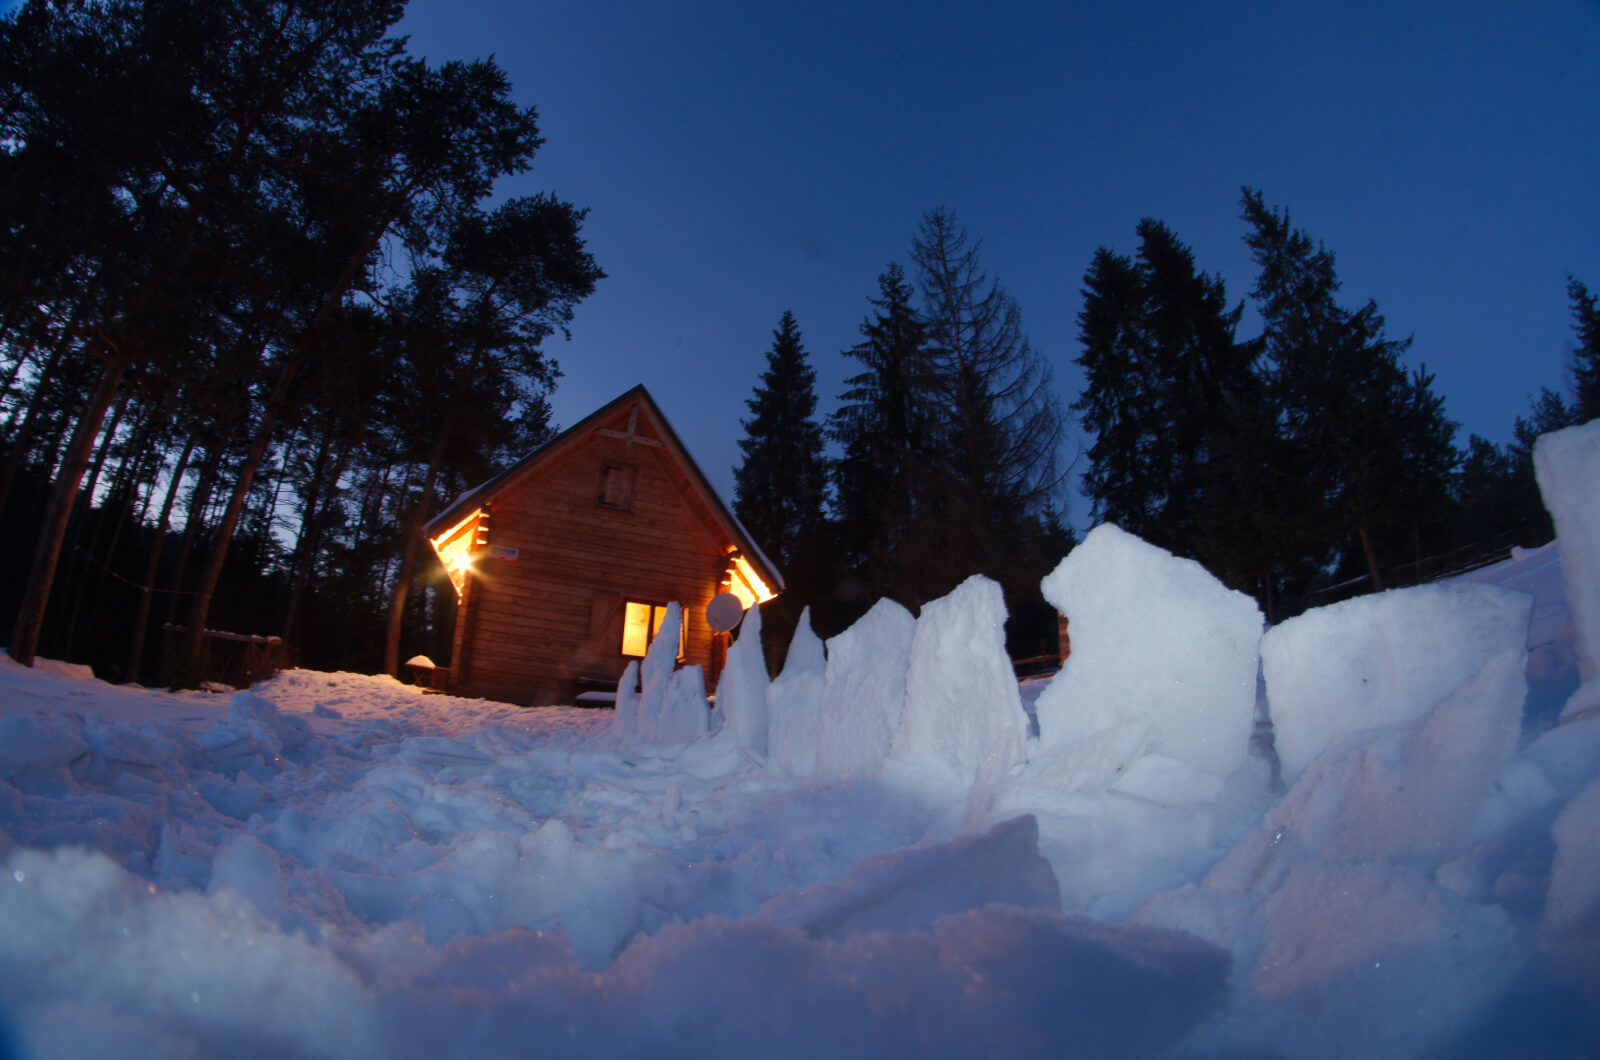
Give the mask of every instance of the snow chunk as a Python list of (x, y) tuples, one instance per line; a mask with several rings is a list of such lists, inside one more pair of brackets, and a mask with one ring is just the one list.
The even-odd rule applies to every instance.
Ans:
[(1451, 965), (1486, 937), (1510, 949), (1510, 925), (1497, 907), (1465, 904), (1447, 891), (1381, 862), (1329, 866), (1313, 862), (1292, 865), (1281, 884), (1261, 903), (1260, 914), (1264, 922), (1261, 952), (1249, 978), (1257, 996), (1278, 998), (1323, 980), (1344, 969), (1371, 967), (1389, 955), (1426, 945), (1446, 950)]
[(1223, 790), (1224, 778), (1204, 771), (1184, 761), (1161, 755), (1150, 754), (1135, 758), (1110, 786), (1110, 790), (1166, 806), (1179, 806), (1195, 803), (1214, 802)]
[(55, 714), (34, 713), (0, 717), (0, 775), (11, 775), (17, 770), (30, 767), (68, 764), (91, 749), (84, 737), (82, 722), (73, 717)]
[(612, 731), (616, 744), (625, 747), (643, 743), (688, 741), (705, 734), (708, 724), (703, 676), (698, 665), (676, 670), (682, 616), (679, 604), (671, 603), (642, 662), (629, 661), (618, 683)]
[(1582, 685), (1567, 703), (1562, 715), (1567, 718), (1581, 711), (1600, 707), (1600, 487), (1600, 418), (1582, 425), (1543, 435), (1535, 443), (1533, 461), (1544, 502), (1553, 519), (1557, 533), (1567, 598), (1576, 628), (1575, 642)]
[(1148, 749), (1223, 777), (1243, 764), (1253, 726), (1258, 648), (1262, 626), (1261, 614), (1251, 597), (1227, 589), (1195, 561), (1178, 558), (1108, 523), (1095, 528), (1040, 585), (1044, 596), (1070, 620), (1073, 652), (1037, 702), (1041, 749), (1052, 752), (1130, 722), (1149, 722)]
[(197, 1056), (227, 1053), (246, 1043), (266, 1056), (363, 1056), (384, 1053), (384, 1020), (367, 988), (331, 947), (276, 929), (233, 895), (231, 885), (210, 898), (195, 893), (173, 894), (127, 874), (101, 853), (69, 848), (52, 852), (18, 850), (4, 867), (4, 901), (0, 901), (0, 993), (8, 1000), (8, 1028), (20, 1056)]
[(206, 888), (207, 895), (215, 898), (225, 891), (230, 891), (252, 903), (261, 916), (284, 927), (288, 907), (288, 891), (278, 852), (248, 833), (239, 833), (228, 845), (217, 851), (212, 860), (210, 878)]
[(816, 774), (822, 703), (827, 667), (824, 645), (811, 628), (809, 607), (805, 607), (800, 617), (781, 673), (768, 687), (768, 765), (780, 773), (797, 776), (809, 776)]
[(640, 665), (640, 698), (638, 706), (638, 739), (645, 742), (657, 741), (661, 711), (676, 664), (677, 652), (681, 637), (681, 607), (676, 601), (668, 604), (665, 616)]
[(944, 791), (953, 799), (965, 799), (975, 790), (988, 791), (1022, 761), (1028, 718), (1022, 706), (1019, 687), (1005, 647), (1004, 627), (1007, 615), (999, 583), (974, 575), (946, 596), (926, 604), (915, 625), (905, 692), (905, 706), (893, 742), (888, 774), (931, 793)]
[(1600, 779), (1596, 779), (1563, 809), (1551, 829), (1556, 844), (1542, 933), (1543, 944), (1574, 972), (1590, 978), (1600, 971), (1600, 877)]
[(33, 669), (43, 672), (70, 679), (87, 681), (95, 679), (92, 669), (88, 664), (74, 664), (59, 660), (36, 657), (33, 664)]
[(827, 668), (823, 695), (817, 757), (817, 775), (833, 777), (858, 777), (877, 773), (889, 752), (903, 712), (908, 664), (916, 620), (903, 606), (883, 598), (852, 626), (827, 642)]
[[(1298, 776), (1336, 738), (1366, 729), (1414, 720), (1503, 652), (1524, 650), (1532, 601), (1528, 595), (1485, 584), (1447, 582), (1365, 596), (1309, 611), (1268, 631), (1260, 646), (1278, 757), (1287, 775)], [(1514, 704), (1520, 718), (1522, 699)]]
[(1001, 902), (1022, 908), (1059, 909), (1059, 889), (1051, 866), (1038, 854), (1038, 828), (1033, 816), (1022, 815), (983, 832), (923, 847), (905, 848), (872, 857), (856, 865), (842, 882), (821, 884), (802, 891), (791, 890), (763, 904), (759, 915), (801, 930), (813, 938), (841, 939), (865, 931), (928, 931), (938, 917)]
[(617, 743), (623, 746), (631, 745), (638, 740), (641, 728), (640, 709), (640, 698), (638, 690), (639, 666), (637, 660), (629, 660), (618, 683), (612, 729)]
[(418, 767), (431, 775), (448, 768), (455, 777), (467, 778), (479, 776), (493, 764), (493, 758), (465, 743), (444, 737), (419, 737), (405, 740), (397, 756), (398, 760)]
[(729, 648), (717, 688), (715, 724), (728, 729), (733, 733), (740, 748), (764, 758), (768, 747), (768, 679), (761, 645), (761, 615), (759, 607), (750, 607), (742, 621), (738, 638)]
[(758, 917), (734, 922), (713, 917), (670, 927), (633, 943), (603, 975), (592, 996), (605, 1000), (604, 1007), (562, 1005), (558, 1021), (592, 1055), (669, 1055), (735, 1057), (888, 1056), (941, 1057), (1062, 1055), (1127, 1058), (1165, 1056), (1225, 1000), (1226, 956), (1216, 949), (1177, 933), (1100, 924), (1039, 910), (994, 906), (938, 919), (931, 932), (857, 934), (840, 942), (817, 941)]
[[(1475, 823), (1512, 757), (1518, 740), (1525, 654), (1520, 647), (1501, 653), (1414, 723), (1350, 738), (1318, 759), (1267, 818), (1260, 836), (1270, 836), (1258, 854), (1292, 836), (1297, 845), (1326, 860), (1420, 857), (1427, 864), (1437, 864), (1459, 852), (1471, 839)], [(1242, 853), (1246, 864), (1220, 867), (1218, 879), (1233, 873), (1254, 879), (1261, 865)]]
[(674, 672), (669, 680), (661, 706), (657, 724), (657, 739), (664, 743), (686, 742), (705, 735), (708, 730), (710, 712), (706, 701), (704, 679), (699, 665), (690, 665)]

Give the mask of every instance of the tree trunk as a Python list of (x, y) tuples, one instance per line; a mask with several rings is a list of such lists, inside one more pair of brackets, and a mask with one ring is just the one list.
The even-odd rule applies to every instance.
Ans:
[(416, 562), (417, 540), (428, 515), (439, 467), (442, 463), (446, 444), (452, 430), (450, 417), (446, 416), (433, 443), (419, 501), (407, 519), (404, 531), (400, 565), (389, 607), (385, 644), (385, 673), (398, 677), (399, 665), (399, 646), (402, 630), (404, 610)]
[(1373, 591), (1382, 592), (1384, 588), (1375, 553), (1365, 522), (1360, 522), (1356, 526), (1369, 572), (1369, 576)]
[(170, 598), (165, 621), (170, 625), (176, 621), (179, 596), (186, 578), (187, 569), (203, 525), (203, 513), (210, 503), (210, 498), (215, 488), (224, 451), (225, 444), (220, 440), (208, 451), (206, 459), (200, 469), (190, 501), (185, 528), (171, 582), (173, 594)]
[(1415, 566), (1414, 570), (1415, 584), (1419, 585), (1423, 584), (1423, 559), (1419, 524), (1413, 519), (1413, 542)]
[(293, 583), (283, 626), (283, 638), (292, 643), (296, 638), (300, 605), (313, 573), (332, 497), (354, 451), (354, 444), (347, 441), (341, 445), (330, 469), (324, 466), (324, 449), (319, 451), (302, 521), (301, 534), (295, 550)]
[(0, 482), (0, 513), (5, 509), (18, 471), (31, 445), (44, 395), (43, 381), (54, 373), (64, 353), (64, 343), (55, 349), (48, 364), (41, 371), (39, 384), (35, 387), (18, 429), (11, 438), (3, 478)]
[(240, 470), (227, 506), (217, 529), (193, 597), (188, 625), (173, 682), (174, 688), (195, 687), (200, 682), (199, 669), (204, 630), (210, 606), (233, 534), (237, 526), (252, 482), (263, 457), (294, 378), (303, 360), (303, 344), (298, 344), (281, 367), (278, 381), (264, 407), (252, 442)]
[(88, 468), (94, 441), (129, 363), (129, 357), (114, 353), (103, 363), (99, 378), (80, 417), (52, 490), (10, 641), (10, 654), (15, 661), (31, 667), (34, 662), (46, 607), (78, 488)]
[[(103, 506), (99, 518), (94, 517), (94, 497), (115, 436), (128, 406), (128, 397), (123, 395), (97, 446), (87, 481), (74, 507), (80, 514), (74, 526), (69, 519), (69, 535), (80, 558), (77, 562), (77, 575), (70, 578), (71, 602), (62, 640), (67, 658), (74, 657), (78, 615), (91, 573), (90, 564), (97, 549), (104, 523), (105, 511)], [(90, 523), (87, 546), (79, 546), (85, 520)]]
[(157, 523), (147, 559), (134, 621), (125, 673), (129, 681), (139, 680), (149, 615), (165, 537), (174, 505), (195, 443), (192, 436), (186, 443), (174, 468)]

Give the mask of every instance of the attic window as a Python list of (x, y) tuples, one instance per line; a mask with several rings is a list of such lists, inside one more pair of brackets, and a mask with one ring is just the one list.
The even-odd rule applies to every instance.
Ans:
[[(621, 651), (624, 656), (642, 657), (659, 632), (667, 611), (666, 605), (652, 604), (628, 601), (625, 606)], [(677, 657), (681, 660), (686, 655), (686, 624), (680, 623)]]
[(599, 506), (616, 510), (631, 511), (635, 473), (635, 468), (626, 465), (608, 464), (603, 466), (598, 501)]

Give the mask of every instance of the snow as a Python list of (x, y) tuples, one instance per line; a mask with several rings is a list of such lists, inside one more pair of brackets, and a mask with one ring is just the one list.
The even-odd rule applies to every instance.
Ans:
[(809, 606), (803, 610), (790, 644), (783, 669), (768, 688), (769, 766), (776, 771), (792, 776), (815, 776), (821, 725), (821, 710), (826, 679), (826, 659), (824, 646), (811, 627)]
[(768, 681), (761, 641), (761, 620), (759, 608), (750, 608), (741, 622), (738, 639), (729, 647), (716, 692), (716, 711), (711, 724), (726, 731), (742, 752), (750, 754), (757, 760), (764, 760), (768, 750)]
[[(107, 685), (80, 671), (0, 664), (0, 1055), (371, 1057), (493, 1056), (728, 1056), (1465, 1057), (1593, 1055), (1600, 1040), (1600, 716), (1558, 712), (1580, 682), (1572, 571), (1597, 569), (1565, 540), (1431, 590), (1403, 590), (1305, 615), (1260, 637), (1260, 615), (1199, 571), (1113, 529), (1091, 534), (1046, 584), (1072, 620), (1073, 661), (1051, 681), (1015, 682), (1005, 667), (999, 591), (977, 578), (915, 616), (887, 601), (823, 648), (804, 619), (780, 676), (768, 683), (753, 625), (730, 648), (713, 727), (698, 669), (676, 667), (670, 630), (622, 676), (615, 711), (521, 708), (424, 692), (386, 677), (289, 671), (228, 697)], [(1275, 786), (1270, 740), (1256, 738), (1258, 640), (1286, 780)], [(1600, 538), (1593, 520), (1563, 534)]]
[(1561, 553), (1568, 606), (1576, 626), (1575, 645), (1582, 685), (1565, 706), (1564, 716), (1600, 707), (1600, 487), (1600, 419), (1540, 436), (1534, 447), (1534, 462), (1541, 491), (1556, 527)]
[(985, 800), (1022, 762), (1028, 721), (1005, 645), (1004, 629), (1006, 610), (999, 584), (975, 575), (946, 597), (929, 603), (917, 620), (910, 649), (904, 707), (885, 768), (885, 778), (914, 789), (925, 802), (960, 804), (964, 816), (968, 799)]
[(1600, 970), (1600, 832), (1593, 827), (1600, 818), (1600, 780), (1593, 781), (1561, 811), (1550, 829), (1556, 844), (1542, 934), (1542, 943), (1573, 971), (1590, 979)]
[[(1125, 738), (1096, 741), (1103, 747), (1140, 748), (1187, 762), (1222, 777), (1241, 766), (1254, 720), (1257, 651), (1263, 625), (1259, 609), (1249, 597), (1227, 589), (1193, 560), (1180, 559), (1107, 523), (1094, 529), (1042, 583), (1043, 596), (1069, 619), (1073, 649), (1060, 674), (1037, 701), (1041, 749), (1056, 753), (1078, 742), (1121, 731)], [(1141, 739), (1132, 739), (1133, 728), (1144, 730)]]
[(1532, 600), (1524, 594), (1486, 584), (1452, 583), (1426, 585), (1355, 598), (1307, 612), (1270, 630), (1261, 641), (1261, 656), (1278, 755), (1286, 772), (1298, 776), (1334, 740), (1351, 732), (1417, 717), (1499, 653), (1525, 647)]
[(916, 620), (903, 606), (883, 598), (847, 630), (826, 642), (827, 664), (818, 734), (817, 775), (832, 777), (856, 777), (876, 774), (889, 754), (904, 706), (907, 673)]

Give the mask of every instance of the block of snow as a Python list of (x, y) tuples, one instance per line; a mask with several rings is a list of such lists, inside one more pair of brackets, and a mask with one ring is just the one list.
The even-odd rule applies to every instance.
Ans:
[(1188, 804), (1213, 802), (1223, 790), (1224, 779), (1181, 760), (1157, 754), (1147, 754), (1133, 759), (1109, 786), (1110, 790), (1166, 806), (1180, 806)]
[(840, 939), (866, 931), (927, 931), (939, 917), (1002, 902), (1022, 908), (1059, 909), (1060, 895), (1054, 872), (1038, 851), (1038, 828), (1033, 816), (1023, 815), (998, 824), (983, 833), (964, 835), (942, 843), (904, 848), (866, 859), (855, 866), (844, 880), (786, 892), (762, 905), (760, 916), (803, 931), (812, 938)]
[(1291, 867), (1280, 885), (1260, 904), (1264, 930), (1260, 960), (1250, 971), (1251, 986), (1260, 997), (1278, 998), (1354, 965), (1369, 964), (1391, 952), (1441, 934), (1445, 911), (1439, 907), (1440, 895), (1417, 878), (1377, 863), (1336, 867), (1304, 861)]
[(1262, 640), (1261, 655), (1277, 751), (1285, 773), (1296, 777), (1338, 736), (1417, 719), (1502, 652), (1524, 650), (1532, 598), (1492, 585), (1452, 581), (1365, 596), (1309, 611), (1270, 630)]
[(249, 730), (266, 746), (291, 752), (303, 745), (312, 736), (310, 727), (303, 717), (282, 714), (272, 702), (250, 691), (235, 693), (229, 700), (229, 724)]
[(1095, 528), (1040, 585), (1044, 595), (1070, 622), (1072, 653), (1036, 703), (1042, 751), (1049, 753), (1134, 720), (1151, 724), (1147, 749), (1221, 776), (1235, 771), (1244, 761), (1254, 721), (1258, 645), (1263, 622), (1252, 598), (1227, 589), (1196, 562), (1178, 558), (1108, 523)]
[(1021, 703), (1019, 687), (1005, 645), (1004, 627), (1007, 615), (1000, 584), (982, 576), (972, 576), (946, 596), (925, 605), (915, 625), (906, 680), (905, 704), (892, 745), (890, 764), (894, 775), (931, 793), (941, 790), (962, 801), (976, 789), (989, 790), (1022, 761), (1028, 720)]
[(67, 764), (90, 751), (90, 744), (84, 739), (83, 724), (78, 718), (50, 713), (33, 713), (0, 717), (0, 776), (20, 768)]
[(1461, 851), (1472, 837), (1473, 829), (1515, 751), (1519, 736), (1525, 650), (1519, 647), (1502, 652), (1413, 723), (1351, 736), (1319, 757), (1266, 819), (1262, 831), (1286, 837), (1323, 860), (1340, 862), (1402, 857), (1433, 866)]
[(1567, 598), (1576, 630), (1575, 642), (1582, 684), (1565, 706), (1563, 717), (1600, 706), (1600, 418), (1582, 425), (1542, 435), (1535, 444), (1533, 458), (1543, 500), (1555, 523)]
[(93, 668), (85, 664), (74, 664), (59, 660), (36, 657), (33, 664), (34, 670), (76, 680), (94, 680)]
[(686, 742), (704, 735), (708, 732), (709, 714), (701, 668), (697, 665), (690, 665), (675, 671), (670, 677), (658, 715), (656, 739), (664, 743)]
[(810, 776), (816, 773), (822, 702), (826, 676), (826, 659), (824, 646), (812, 629), (808, 607), (803, 610), (791, 641), (782, 671), (768, 688), (768, 765), (780, 773), (797, 776)]
[(494, 759), (464, 742), (443, 737), (419, 737), (406, 740), (397, 756), (398, 760), (418, 767), (430, 776), (448, 767), (456, 777), (467, 778), (479, 776), (493, 764)]
[(661, 711), (676, 664), (678, 646), (681, 639), (681, 607), (676, 601), (668, 604), (664, 618), (648, 648), (640, 666), (640, 697), (637, 710), (638, 720), (638, 739), (643, 742), (655, 742), (658, 738), (658, 725)]
[(301, 716), (281, 714), (272, 702), (250, 691), (239, 691), (228, 700), (228, 721), (219, 723), (211, 730), (201, 734), (200, 740), (215, 765), (229, 773), (244, 768), (260, 769), (275, 766), (281, 754), (297, 750), (311, 738), (310, 724)]
[(206, 889), (207, 895), (216, 896), (226, 889), (251, 902), (264, 918), (283, 927), (288, 909), (289, 896), (278, 852), (248, 833), (239, 833), (229, 843), (218, 850), (212, 860), (210, 876)]
[(1050, 753), (1036, 754), (1028, 765), (1029, 780), (1065, 792), (1106, 790), (1138, 758), (1146, 752), (1152, 741), (1153, 724), (1148, 718), (1131, 718), (1079, 739)]
[(1572, 972), (1590, 976), (1600, 971), (1600, 896), (1600, 779), (1595, 779), (1559, 813), (1550, 831), (1557, 847), (1551, 867), (1541, 942)]
[(716, 690), (716, 711), (721, 727), (733, 733), (739, 747), (761, 758), (766, 755), (768, 742), (768, 718), (767, 697), (769, 681), (761, 644), (761, 616), (759, 607), (750, 607), (741, 623), (738, 639), (729, 647)]
[(629, 660), (618, 683), (613, 720), (613, 736), (619, 745), (626, 747), (638, 741), (640, 729), (640, 699), (638, 691), (639, 665), (636, 660)]
[(883, 598), (852, 626), (827, 642), (827, 666), (822, 703), (817, 758), (817, 775), (835, 777), (857, 777), (877, 773), (888, 754), (903, 711), (909, 656), (916, 620), (903, 606)]

